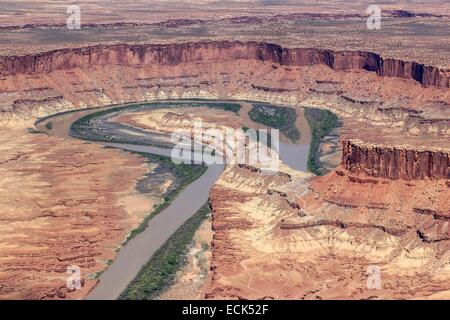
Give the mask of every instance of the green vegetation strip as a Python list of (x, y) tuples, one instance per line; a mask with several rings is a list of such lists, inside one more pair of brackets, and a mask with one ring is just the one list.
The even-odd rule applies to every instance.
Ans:
[(118, 299), (122, 300), (144, 300), (153, 299), (160, 294), (172, 284), (176, 276), (176, 272), (182, 268), (187, 261), (187, 255), (195, 233), (203, 222), (208, 218), (211, 210), (208, 202), (199, 209), (196, 214), (189, 219), (180, 227), (175, 232), (160, 249), (158, 249), (152, 257), (140, 271), (134, 280), (128, 286)]
[(51, 121), (50, 121), (45, 124), (45, 128), (49, 130), (52, 130), (53, 126), (53, 122)]
[(207, 166), (194, 164), (183, 164), (185, 163), (177, 164), (173, 163), (170, 157), (167, 157), (159, 155), (144, 153), (132, 152), (137, 153), (145, 157), (151, 161), (156, 161), (159, 163), (163, 163), (169, 166), (174, 172), (178, 180), (178, 186), (168, 193), (164, 195), (164, 199), (162, 203), (155, 207), (153, 211), (148, 215), (145, 218), (138, 227), (131, 231), (125, 243), (125, 244), (132, 239), (145, 230), (149, 221), (156, 215), (168, 207), (175, 198), (190, 184), (202, 176), (207, 171)]
[(248, 114), (251, 119), (256, 122), (279, 130), (294, 143), (300, 139), (300, 133), (296, 126), (296, 116), (297, 118), (296, 110), (292, 108), (279, 106), (274, 106), (266, 104), (253, 104), (253, 107)]
[[(238, 114), (241, 108), (241, 105), (237, 103), (222, 102), (212, 103), (196, 101), (197, 102), (181, 101), (177, 101), (175, 102), (156, 102), (113, 107), (108, 109), (92, 113), (79, 119), (72, 124), (70, 132), (72, 136), (86, 140), (91, 141), (106, 142), (121, 143), (136, 144), (131, 141), (123, 141), (100, 134), (92, 130), (95, 120), (102, 117), (121, 111), (121, 112), (130, 111), (130, 112), (137, 111), (166, 108), (195, 107), (206, 107), (216, 109), (220, 109)], [(150, 143), (149, 145), (154, 145)]]
[(323, 175), (327, 172), (320, 166), (320, 160), (319, 162), (320, 155), (319, 151), (321, 142), (323, 138), (332, 132), (333, 130), (341, 125), (341, 123), (337, 116), (333, 113), (327, 110), (316, 109), (310, 108), (305, 108), (305, 116), (309, 123), (312, 133), (312, 140), (310, 146), (308, 161), (308, 170), (312, 172), (317, 175)]

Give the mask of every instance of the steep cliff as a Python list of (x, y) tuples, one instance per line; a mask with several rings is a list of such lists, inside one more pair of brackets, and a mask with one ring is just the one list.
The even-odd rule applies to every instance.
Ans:
[(82, 48), (58, 50), (32, 55), (0, 57), (0, 76), (37, 73), (47, 73), (58, 70), (65, 70), (77, 67), (88, 67), (112, 65), (139, 65), (156, 63), (171, 65), (190, 62), (224, 61), (239, 59), (255, 59), (277, 63), (281, 65), (302, 66), (325, 65), (337, 71), (360, 69), (375, 72), (380, 76), (397, 77), (416, 80), (423, 85), (444, 88), (450, 88), (450, 70), (446, 70), (413, 62), (391, 59), (385, 59), (376, 53), (356, 51), (337, 51), (302, 48), (284, 48), (275, 44), (255, 42), (201, 42), (197, 43), (190, 43), (159, 45), (155, 44), (97, 46)]
[(351, 172), (357, 174), (365, 174), (371, 176), (397, 180), (398, 179), (410, 180), (427, 178), (434, 179), (450, 179), (450, 157), (448, 152), (427, 150), (422, 151), (418, 150), (407, 150), (399, 148), (371, 146), (360, 144), (351, 140), (343, 140), (343, 152), (342, 165)]

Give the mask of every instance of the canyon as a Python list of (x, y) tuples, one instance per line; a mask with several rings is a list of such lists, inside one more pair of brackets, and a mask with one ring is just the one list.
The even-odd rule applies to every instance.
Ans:
[[(261, 42), (220, 41), (176, 44), (103, 45), (0, 58), (0, 120), (2, 133), (12, 132), (21, 139), (47, 139), (44, 135), (34, 136), (28, 132), (37, 118), (60, 112), (90, 107), (168, 99), (219, 99), (257, 101), (296, 107), (312, 107), (331, 111), (341, 118), (342, 159), (333, 171), (323, 177), (318, 177), (283, 166), (277, 175), (265, 177), (255, 167), (228, 166), (211, 191), (213, 238), (211, 264), (211, 281), (205, 291), (205, 298), (314, 298), (405, 298), (449, 296), (448, 220), (450, 213), (450, 152), (448, 124), (450, 120), (450, 70), (414, 62), (387, 58), (372, 52), (292, 48)], [(365, 272), (368, 265), (380, 265), (384, 281), (381, 291), (367, 290)], [(141, 159), (136, 156), (134, 165), (142, 169), (128, 176), (121, 192), (132, 192), (133, 181), (146, 172)], [(77, 142), (80, 148), (95, 148), (102, 158), (122, 159), (122, 153)], [(204, 113), (205, 119), (231, 126), (241, 126), (218, 112), (214, 116)], [(9, 272), (21, 264), (20, 253), (15, 259), (1, 264), (1, 272), (13, 278)], [(128, 224), (112, 241), (116, 246), (122, 241), (132, 224)], [(87, 156), (76, 152), (74, 162), (82, 164)], [(158, 114), (150, 129), (158, 129), (162, 115)], [(121, 121), (132, 121), (134, 126), (142, 125), (134, 118), (121, 117)], [(65, 271), (66, 261), (57, 261), (58, 268)], [(97, 250), (104, 252), (104, 244), (95, 244)], [(3, 166), (15, 159), (5, 159)], [(71, 293), (66, 294), (73, 298), (81, 297)], [(31, 249), (23, 255), (34, 255)], [(42, 297), (27, 293), (26, 297)], [(92, 242), (92, 233), (85, 238)], [(63, 145), (74, 140), (62, 140)], [(9, 288), (8, 293), (21, 288)]]

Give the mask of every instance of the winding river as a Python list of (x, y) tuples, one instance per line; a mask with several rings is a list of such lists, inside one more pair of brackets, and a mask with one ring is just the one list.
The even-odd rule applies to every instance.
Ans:
[[(208, 199), (210, 190), (224, 170), (224, 165), (211, 165), (203, 175), (184, 189), (171, 203), (168, 207), (152, 218), (148, 223), (146, 229), (124, 245), (120, 250), (116, 258), (106, 271), (101, 274), (99, 284), (87, 295), (86, 300), (113, 300), (118, 298), (122, 292), (135, 277), (140, 270), (152, 256), (182, 224), (197, 212)], [(71, 125), (76, 121), (92, 113), (118, 106), (110, 106), (92, 109), (87, 109), (58, 114), (48, 117), (36, 124), (37, 128), (48, 132), (52, 135), (68, 139), (73, 139), (70, 135)], [(300, 144), (289, 144), (280, 142), (280, 159), (294, 169), (306, 172), (309, 148), (309, 141), (302, 140)], [(171, 150), (157, 147), (129, 144), (92, 142), (133, 152), (143, 152), (167, 156), (171, 156)], [(297, 126), (303, 136), (308, 121), (302, 117), (302, 126)], [(46, 130), (45, 125), (48, 121), (52, 121), (52, 130)], [(298, 112), (298, 115), (303, 116), (303, 112)], [(304, 135), (310, 137), (310, 133), (308, 132)]]

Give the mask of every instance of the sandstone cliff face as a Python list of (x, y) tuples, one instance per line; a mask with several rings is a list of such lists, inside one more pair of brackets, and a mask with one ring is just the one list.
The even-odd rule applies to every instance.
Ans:
[(84, 48), (58, 50), (32, 55), (0, 57), (0, 76), (37, 73), (47, 73), (58, 70), (65, 70), (77, 67), (89, 67), (111, 65), (138, 65), (155, 63), (171, 65), (190, 62), (222, 61), (240, 59), (255, 59), (277, 63), (281, 65), (294, 66), (326, 65), (334, 70), (351, 70), (360, 69), (375, 72), (380, 76), (397, 77), (416, 80), (423, 85), (444, 88), (450, 88), (450, 70), (445, 70), (413, 62), (391, 59), (385, 59), (376, 53), (356, 51), (337, 51), (301, 48), (291, 49), (274, 44), (254, 42), (201, 42), (193, 43), (158, 45), (149, 44), (143, 45), (126, 45), (96, 46)]
[(343, 152), (342, 165), (352, 173), (361, 174), (382, 178), (411, 180), (428, 178), (433, 179), (450, 179), (450, 161), (449, 154), (444, 152), (428, 150), (424, 151), (399, 149), (400, 148), (359, 145), (355, 142), (351, 140), (343, 140)]

